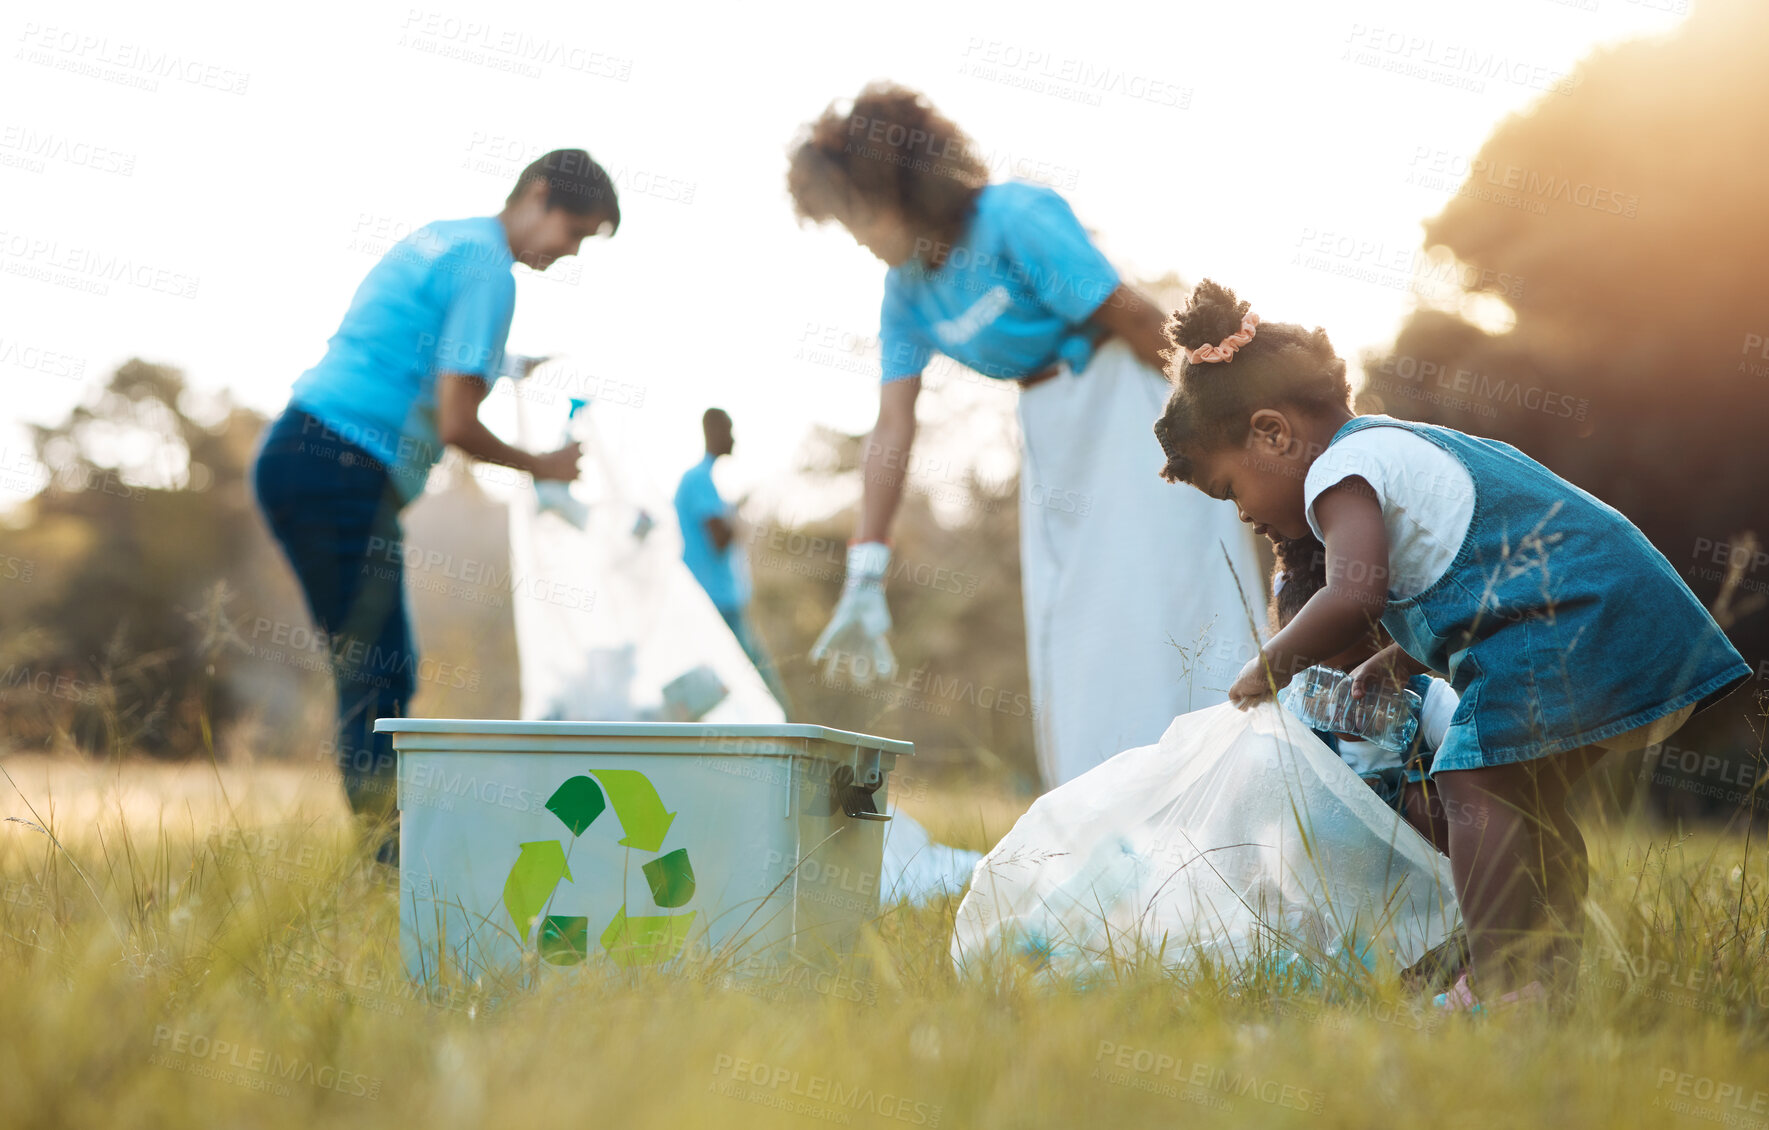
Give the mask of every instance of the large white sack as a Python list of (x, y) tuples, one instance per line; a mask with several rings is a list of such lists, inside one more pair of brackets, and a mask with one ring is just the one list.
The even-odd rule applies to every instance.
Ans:
[(1061, 786), (1129, 747), (1156, 741), (1175, 715), (1226, 702), (1227, 689), (1255, 648), (1242, 609), (1265, 607), (1253, 535), (1232, 504), (1161, 481), (1159, 448), (1150, 442), (1152, 423), (1163, 411), (1171, 385), (1118, 338), (1103, 342), (1082, 374), (1066, 370), (1017, 396), (1022, 445), (1020, 549), (1035, 746), (1044, 787)]
[(1243, 975), (1260, 968), (1296, 971), (1313, 980), (1331, 966), (1361, 974), (1361, 966), (1404, 968), (1447, 939), (1459, 922), (1448, 861), (1386, 805), (1299, 721), (1269, 700), (1245, 712), (1224, 704), (1177, 717), (1155, 745), (1128, 750), (1040, 798), (978, 866), (957, 915), (951, 955), (961, 972), (982, 973), (1024, 963), (1052, 980), (1086, 983), (1116, 961), (1155, 956), (1168, 969), (1182, 970), (1204, 959)]
[[(596, 426), (593, 404), (577, 416), (571, 433), (585, 444), (585, 475), (570, 491), (588, 510), (583, 529), (541, 506), (536, 491), (522, 491), (510, 504), (511, 570), (523, 599), (515, 600), (515, 624), (521, 672), (521, 714), (524, 719), (617, 721), (668, 720), (664, 686), (698, 668), (713, 673), (726, 694), (700, 721), (726, 725), (784, 723), (785, 713), (681, 557), (679, 525), (670, 500), (649, 496), (639, 475), (623, 474), (606, 438)], [(980, 854), (932, 842), (923, 826), (889, 804), (879, 885), (882, 901), (918, 901), (961, 891)], [(519, 440), (529, 447), (546, 447), (545, 431), (518, 402)], [(643, 510), (653, 522), (642, 538), (634, 535)]]
[[(641, 475), (622, 473), (594, 422), (594, 404), (577, 415), (572, 434), (585, 445), (584, 476), (570, 489), (587, 507), (587, 521), (581, 530), (556, 512), (541, 509), (536, 491), (520, 491), (510, 504), (511, 561), (517, 592), (514, 609), (522, 688), (521, 714), (524, 719), (618, 721), (700, 721), (723, 724), (784, 722), (784, 713), (717, 610), (681, 558), (682, 544), (671, 500), (647, 496)], [(680, 688), (705, 686), (708, 671), (725, 694), (685, 696), (697, 706), (717, 696), (717, 706), (687, 717), (665, 704), (665, 687), (675, 683), (671, 704), (685, 700)], [(520, 442), (533, 449), (548, 446), (538, 435), (551, 433), (519, 410)]]

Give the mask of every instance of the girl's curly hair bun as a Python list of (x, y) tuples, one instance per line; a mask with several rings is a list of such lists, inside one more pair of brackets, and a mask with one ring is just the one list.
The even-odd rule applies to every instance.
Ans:
[(1196, 286), (1186, 307), (1170, 316), (1164, 328), (1168, 340), (1179, 350), (1197, 349), (1207, 345), (1216, 345), (1241, 329), (1243, 319), (1250, 308), (1250, 302), (1239, 300), (1232, 290), (1206, 278)]
[(1164, 410), (1154, 429), (1166, 459), (1161, 472), (1168, 481), (1193, 481), (1199, 458), (1213, 449), (1239, 444), (1249, 431), (1251, 415), (1259, 409), (1290, 407), (1313, 413), (1351, 412), (1345, 361), (1338, 358), (1325, 332), (1286, 322), (1260, 321), (1255, 332), (1234, 350), (1234, 365), (1188, 361), (1186, 351), (1219, 345), (1241, 332), (1251, 306), (1228, 288), (1206, 278), (1195, 287), (1185, 308), (1173, 314), (1163, 328), (1174, 348), (1166, 354), (1166, 374), (1173, 387)]

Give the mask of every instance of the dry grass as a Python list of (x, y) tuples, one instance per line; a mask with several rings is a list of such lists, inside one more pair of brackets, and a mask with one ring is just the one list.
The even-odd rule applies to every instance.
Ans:
[[(1390, 987), (1377, 997), (1333, 1003), (1139, 970), (1083, 993), (957, 982), (946, 956), (953, 905), (886, 909), (862, 956), (840, 977), (786, 986), (583, 969), (520, 992), (486, 985), (425, 996), (398, 977), (394, 894), (353, 846), (334, 779), (290, 769), (221, 770), (201, 767), (89, 767), (12, 758), (0, 813), (47, 826), (0, 825), (0, 1105), (6, 1127), (669, 1126), (915, 1125), (965, 1128), (1187, 1126), (1760, 1126), (1769, 1130), (1769, 889), (1759, 845), (1737, 832), (1674, 837), (1612, 828), (1594, 835), (1594, 918), (1576, 1017), (1555, 1025), (1525, 1014), (1439, 1020)], [(911, 805), (935, 834), (979, 847), (1000, 835), (1018, 812), (1016, 802), (982, 792)]]

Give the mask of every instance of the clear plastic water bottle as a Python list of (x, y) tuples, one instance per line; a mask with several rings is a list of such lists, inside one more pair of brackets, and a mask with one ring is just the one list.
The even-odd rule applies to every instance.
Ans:
[[(571, 483), (567, 481), (551, 480), (537, 480), (534, 484), (540, 510), (554, 512), (579, 529), (586, 529), (589, 514), (588, 505), (571, 493)], [(561, 445), (567, 444), (576, 439), (575, 428), (579, 415), (587, 405), (587, 400), (572, 398), (570, 402), (570, 410), (561, 438)]]
[(1394, 752), (1405, 752), (1410, 746), (1417, 731), (1421, 700), (1414, 692), (1384, 685), (1355, 700), (1351, 695), (1352, 681), (1349, 673), (1318, 665), (1302, 671), (1280, 694), (1281, 704), (1313, 729), (1340, 734), (1351, 734)]

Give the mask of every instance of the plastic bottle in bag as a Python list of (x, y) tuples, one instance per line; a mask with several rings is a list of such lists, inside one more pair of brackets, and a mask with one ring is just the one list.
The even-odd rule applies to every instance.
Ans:
[(1403, 752), (1409, 748), (1417, 731), (1421, 700), (1417, 693), (1385, 685), (1366, 692), (1362, 698), (1353, 698), (1351, 674), (1318, 664), (1303, 671), (1281, 692), (1280, 701), (1292, 713), (1314, 730), (1355, 735), (1390, 751)]

